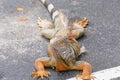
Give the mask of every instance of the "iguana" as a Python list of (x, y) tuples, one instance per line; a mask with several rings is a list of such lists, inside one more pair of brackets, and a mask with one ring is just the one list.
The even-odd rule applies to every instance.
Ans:
[(68, 21), (66, 16), (59, 10), (54, 8), (53, 4), (47, 0), (40, 0), (42, 3), (48, 10), (51, 15), (53, 21), (53, 25), (50, 21), (44, 20), (43, 21), (40, 17), (38, 20), (38, 24), (41, 29), (41, 35), (48, 39), (50, 39), (50, 42), (48, 46), (48, 53), (49, 57), (45, 57), (39, 58), (35, 60), (35, 66), (36, 72), (32, 72), (33, 78), (35, 79), (39, 78), (48, 77), (50, 74), (50, 72), (46, 71), (44, 67), (55, 67), (56, 69), (56, 71), (60, 71), (75, 70), (81, 70), (83, 71), (82, 74), (78, 74), (76, 77), (76, 78), (80, 78), (84, 80), (85, 79), (90, 79), (94, 80), (94, 78), (91, 74), (92, 70), (92, 68), (91, 64), (85, 61), (77, 61), (78, 57), (81, 53), (85, 52), (85, 48), (83, 47), (80, 48), (80, 44), (78, 43), (76, 39), (83, 35), (85, 32), (85, 27), (87, 26), (88, 22), (87, 18), (82, 19), (84, 20), (78, 21), (77, 20), (73, 22), (71, 27), (69, 29), (68, 25)]

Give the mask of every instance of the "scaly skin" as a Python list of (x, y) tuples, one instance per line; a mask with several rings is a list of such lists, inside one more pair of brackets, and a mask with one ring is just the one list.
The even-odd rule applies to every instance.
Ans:
[(76, 40), (76, 39), (83, 35), (85, 32), (85, 28), (88, 23), (88, 22), (87, 18), (85, 18), (81, 21), (77, 21), (73, 22), (72, 26), (69, 30), (67, 23), (67, 18), (63, 15), (61, 11), (59, 11), (59, 16), (56, 17), (54, 23), (54, 28), (52, 25), (49, 21), (40, 19), (39, 17), (38, 22), (39, 27), (40, 25), (41, 30), (41, 34), (46, 38), (50, 39), (50, 44), (48, 46), (48, 53), (49, 57), (45, 57), (39, 58), (35, 61), (35, 64), (36, 72), (32, 72), (33, 76), (35, 79), (40, 78), (47, 77), (51, 74), (49, 73), (51, 72), (45, 71), (44, 67), (55, 67), (56, 69), (56, 71), (60, 71), (75, 70), (81, 70), (84, 72), (80, 75), (79, 73), (76, 77), (77, 78), (87, 79), (91, 79), (94, 80), (94, 78), (95, 77), (91, 76), (92, 68), (91, 64), (87, 62), (83, 61), (77, 61), (78, 56), (83, 52), (84, 52), (84, 49), (79, 47), (81, 46), (79, 44)]

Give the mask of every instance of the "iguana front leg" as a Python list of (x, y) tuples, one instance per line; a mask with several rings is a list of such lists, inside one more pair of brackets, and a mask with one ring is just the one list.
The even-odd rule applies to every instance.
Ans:
[(48, 57), (41, 57), (43, 58), (38, 58), (35, 62), (35, 66), (36, 72), (32, 72), (32, 74), (34, 78), (35, 79), (40, 78), (47, 77), (51, 74), (49, 73), (51, 72), (45, 71), (44, 67), (48, 67), (52, 66), (52, 60)]
[(80, 78), (84, 80), (84, 79), (87, 80), (94, 80), (94, 78), (91, 74), (92, 72), (92, 68), (91, 64), (84, 61), (77, 61), (75, 64), (74, 69), (77, 70), (82, 70), (83, 71), (81, 75), (79, 73), (76, 77), (76, 78)]

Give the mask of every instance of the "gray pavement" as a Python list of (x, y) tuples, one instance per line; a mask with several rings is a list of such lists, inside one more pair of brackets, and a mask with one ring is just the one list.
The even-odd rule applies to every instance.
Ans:
[[(0, 0), (0, 80), (34, 80), (31, 76), (31, 72), (34, 71), (34, 60), (40, 57), (47, 56), (47, 46), (49, 42), (49, 40), (47, 40), (40, 36), (39, 31), (39, 29), (36, 22), (38, 17), (44, 18), (50, 20), (51, 20), (51, 18), (49, 14), (42, 4), (37, 0)], [(91, 63), (93, 67), (93, 72), (108, 68), (115, 67), (120, 65), (120, 34), (120, 0), (51, 0), (52, 2), (56, 7), (61, 9), (68, 18), (70, 23), (69, 22), (70, 25), (72, 21), (76, 19), (83, 19), (81, 18), (86, 17), (89, 19), (89, 23), (85, 36), (84, 36), (78, 40), (81, 44), (85, 46), (88, 51), (87, 53), (81, 55), (79, 59), (79, 60), (83, 60), (87, 61)], [(46, 80), (64, 80), (68, 78), (74, 77), (77, 74), (81, 72), (79, 71), (78, 71), (57, 72), (51, 68), (47, 68), (47, 70), (51, 72), (51, 76), (45, 79)], [(24, 22), (19, 22), (20, 17), (21, 18), (27, 18), (28, 20)], [(22, 12), (15, 10), (19, 7), (23, 7), (24, 9)]]

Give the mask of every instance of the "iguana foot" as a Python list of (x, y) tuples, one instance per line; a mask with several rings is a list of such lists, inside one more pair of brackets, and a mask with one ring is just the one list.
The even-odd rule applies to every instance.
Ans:
[(50, 22), (47, 20), (42, 20), (39, 16), (38, 18), (38, 22), (37, 22), (39, 27), (41, 28), (45, 28), (50, 29), (52, 26), (51, 22)]
[(94, 76), (90, 75), (81, 75), (80, 74), (76, 75), (77, 80), (79, 78), (80, 78), (84, 80), (94, 80)]
[(83, 20), (80, 21), (76, 20), (74, 21), (72, 25), (74, 26), (72, 27), (76, 26), (80, 26), (84, 28), (86, 28), (86, 27), (88, 24), (88, 20), (85, 16), (83, 19)]
[(50, 74), (50, 72), (42, 70), (34, 72), (32, 72), (32, 74), (34, 79), (41, 78), (43, 79), (43, 77), (48, 77)]

